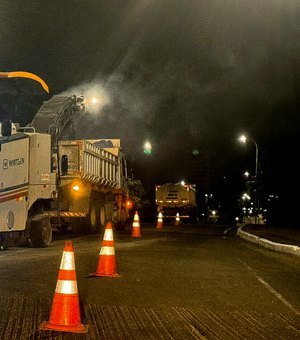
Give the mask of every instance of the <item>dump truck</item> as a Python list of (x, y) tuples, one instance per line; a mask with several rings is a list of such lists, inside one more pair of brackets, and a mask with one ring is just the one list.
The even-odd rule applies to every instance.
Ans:
[(186, 220), (195, 222), (197, 219), (196, 187), (194, 184), (174, 183), (168, 183), (161, 185), (155, 185), (155, 200), (158, 213), (161, 212), (164, 219), (175, 220), (177, 214), (179, 214), (180, 218)]
[(126, 160), (121, 148), (121, 143), (119, 139), (67, 139), (73, 127), (73, 120), (85, 110), (84, 97), (70, 96), (54, 96), (43, 104), (31, 122), (23, 128), (8, 120), (0, 122), (0, 243), (4, 246), (12, 244), (29, 244), (36, 247), (48, 247), (52, 241), (52, 229), (65, 230), (71, 227), (74, 232), (98, 233), (108, 220), (112, 221), (116, 227), (124, 225), (129, 216), (128, 207), (127, 173)]

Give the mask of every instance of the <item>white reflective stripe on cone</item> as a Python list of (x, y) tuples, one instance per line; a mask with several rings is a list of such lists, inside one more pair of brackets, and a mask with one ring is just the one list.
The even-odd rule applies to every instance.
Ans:
[(78, 293), (77, 285), (77, 281), (71, 280), (57, 280), (57, 283), (55, 292), (63, 294), (74, 294)]
[(112, 229), (106, 229), (104, 234), (104, 238), (103, 239), (107, 241), (113, 241), (113, 233)]
[(137, 222), (133, 222), (133, 225), (131, 226), (135, 227), (139, 227), (139, 223)]
[(74, 254), (73, 252), (65, 251), (64, 250), (60, 266), (60, 269), (69, 270), (75, 270)]
[(100, 255), (115, 255), (115, 252), (114, 247), (107, 246), (103, 246), (100, 250)]

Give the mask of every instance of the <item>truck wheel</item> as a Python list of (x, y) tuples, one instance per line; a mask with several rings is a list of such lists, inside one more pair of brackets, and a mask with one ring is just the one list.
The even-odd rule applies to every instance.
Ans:
[(49, 218), (48, 217), (44, 217), (35, 221), (34, 218), (31, 222), (30, 232), (30, 236), (31, 244), (34, 247), (42, 247), (44, 248), (49, 246), (52, 240), (52, 229)]
[(100, 206), (99, 217), (99, 225), (101, 230), (104, 226), (105, 228), (106, 218), (106, 211), (104, 206), (102, 205)]
[(88, 232), (94, 234), (98, 232), (100, 232), (98, 224), (98, 218), (97, 209), (95, 204), (91, 204), (90, 206), (90, 210), (88, 216)]

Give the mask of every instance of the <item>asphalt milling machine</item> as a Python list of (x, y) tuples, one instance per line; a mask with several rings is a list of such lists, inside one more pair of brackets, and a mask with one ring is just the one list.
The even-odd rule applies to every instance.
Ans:
[[(53, 228), (63, 231), (70, 228), (75, 232), (98, 233), (108, 220), (112, 221), (116, 227), (122, 228), (129, 217), (126, 159), (121, 149), (121, 141), (117, 139), (71, 139), (74, 132), (74, 120), (85, 112), (84, 97), (54, 95), (51, 99), (45, 101), (30, 123), (24, 127), (8, 120), (0, 122), (0, 246), (5, 247), (11, 245), (29, 244), (35, 247), (46, 247), (51, 244)], [(38, 76), (30, 78), (36, 80), (41, 80)], [(8, 74), (1, 72), (2, 78)]]

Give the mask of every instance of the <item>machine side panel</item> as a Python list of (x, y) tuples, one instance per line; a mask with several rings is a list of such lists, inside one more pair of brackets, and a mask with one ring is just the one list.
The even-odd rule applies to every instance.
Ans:
[(14, 134), (8, 138), (2, 137), (0, 140), (0, 208), (0, 232), (19, 230), (24, 230), (26, 225), (28, 201), (27, 200), (28, 195), (29, 179), (28, 171), (29, 169), (29, 137), (23, 134)]

